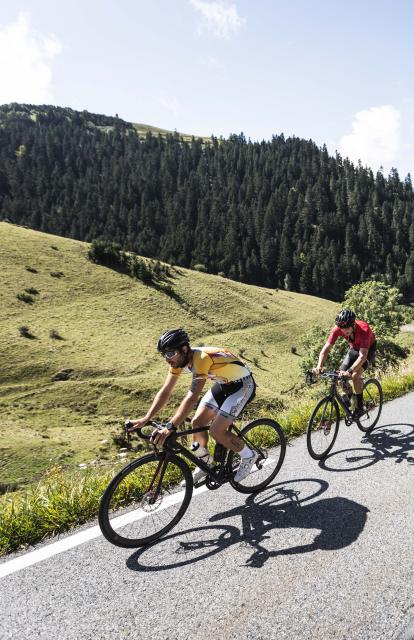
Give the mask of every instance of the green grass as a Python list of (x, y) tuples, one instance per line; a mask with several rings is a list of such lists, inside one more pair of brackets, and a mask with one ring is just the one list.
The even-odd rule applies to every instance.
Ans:
[(211, 143), (212, 140), (210, 136), (198, 136), (191, 134), (187, 134), (173, 131), (157, 127), (150, 125), (139, 123), (133, 123), (134, 128), (137, 130), (138, 136), (144, 139), (148, 132), (150, 132), (156, 136), (160, 135), (165, 138), (168, 135), (174, 135), (176, 132), (180, 138), (186, 142), (191, 142), (194, 138), (197, 139), (201, 138), (204, 144)]
[[(124, 418), (142, 414), (163, 380), (168, 369), (154, 349), (161, 331), (174, 326), (185, 326), (195, 344), (206, 344), (231, 347), (246, 359), (254, 371), (259, 386), (256, 406), (281, 406), (298, 380), (300, 357), (291, 353), (291, 346), (299, 346), (299, 338), (308, 323), (325, 321), (336, 312), (334, 303), (309, 296), (245, 285), (220, 277), (179, 268), (173, 270), (170, 283), (181, 299), (177, 301), (162, 292), (87, 260), (88, 244), (37, 232), (2, 222), (0, 226), (0, 284), (4, 303), (0, 310), (0, 349), (3, 361), (0, 370), (0, 465), (2, 485), (22, 485), (37, 480), (54, 464), (75, 465), (93, 460), (112, 459), (118, 451), (112, 440)], [(173, 400), (165, 412), (172, 412), (189, 385), (188, 376), (182, 376)], [(31, 287), (38, 291), (31, 305), (17, 299), (16, 294)], [(67, 381), (54, 381), (52, 376), (63, 369), (73, 371)], [(20, 335), (20, 327), (27, 327), (32, 338)], [(106, 439), (110, 441), (103, 452), (101, 442)], [(63, 340), (50, 337), (54, 330)], [(57, 273), (64, 274), (58, 278), (51, 276)]]
[[(10, 552), (39, 541), (46, 537), (69, 530), (96, 517), (101, 496), (110, 479), (125, 461), (124, 459), (109, 469), (104, 467), (67, 472), (62, 467), (54, 466), (41, 481), (27, 490), (6, 494), (0, 498), (0, 555)], [(308, 398), (296, 404), (296, 407), (281, 415), (279, 418), (287, 437), (297, 436), (305, 431), (308, 419), (315, 404), (315, 398), (323, 394), (323, 385), (316, 390), (307, 390)], [(414, 389), (414, 374), (408, 374), (404, 376), (383, 378), (382, 383), (385, 400), (390, 400)], [(121, 507), (132, 499), (137, 500), (142, 494), (142, 486), (145, 478), (131, 475), (128, 483), (124, 483), (116, 496), (113, 505)]]

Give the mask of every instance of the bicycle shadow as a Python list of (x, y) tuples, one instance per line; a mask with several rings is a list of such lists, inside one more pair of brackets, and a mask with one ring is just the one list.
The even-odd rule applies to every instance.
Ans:
[[(365, 525), (368, 509), (364, 506), (346, 498), (338, 497), (313, 500), (327, 490), (329, 484), (319, 479), (300, 479), (273, 485), (260, 494), (249, 496), (245, 503), (227, 511), (217, 514), (209, 519), (214, 523), (239, 516), (241, 520), (241, 529), (231, 524), (216, 524), (182, 530), (168, 536), (151, 546), (137, 551), (129, 557), (126, 564), (129, 569), (136, 571), (160, 571), (177, 568), (198, 562), (238, 544), (250, 553), (246, 559), (245, 566), (260, 568), (271, 558), (281, 556), (308, 553), (318, 550), (336, 550), (350, 545), (358, 538)], [(319, 532), (310, 543), (275, 549), (271, 546), (274, 530), (291, 529), (319, 529)], [(309, 496), (301, 497), (304, 483), (319, 483), (319, 489)], [(308, 504), (302, 504), (311, 500)]]
[[(406, 462), (409, 464), (414, 464), (414, 425), (409, 423), (395, 423), (393, 424), (383, 425), (374, 429), (372, 433), (365, 435), (362, 441), (363, 444), (368, 443), (371, 447), (361, 447), (336, 451), (328, 455), (325, 459), (319, 462), (319, 467), (325, 471), (344, 472), (355, 471), (366, 468), (378, 462), (390, 459), (394, 459), (396, 463)], [(352, 452), (358, 452), (354, 455), (348, 455)]]

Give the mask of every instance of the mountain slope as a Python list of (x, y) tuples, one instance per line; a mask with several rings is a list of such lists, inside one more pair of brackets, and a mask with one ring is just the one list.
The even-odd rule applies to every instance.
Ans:
[(340, 301), (345, 291), (355, 283), (377, 277), (399, 287), (407, 301), (414, 299), (414, 195), (410, 177), (402, 182), (395, 169), (386, 177), (340, 157), (330, 157), (325, 147), (319, 148), (312, 141), (279, 135), (260, 143), (248, 141), (241, 133), (220, 141), (213, 137), (207, 145), (202, 139), (186, 140), (180, 133), (143, 134), (146, 130), (117, 118), (57, 107), (12, 104), (0, 106), (0, 219), (84, 241), (104, 237), (116, 240), (126, 249), (173, 264), (189, 267), (201, 264), (208, 273), (223, 274), (234, 280), (312, 294)]
[[(154, 350), (159, 334), (168, 327), (185, 326), (195, 344), (211, 344), (231, 347), (246, 359), (254, 371), (259, 385), (257, 403), (277, 404), (288, 389), (298, 381), (298, 356), (291, 352), (291, 346), (297, 346), (300, 335), (314, 322), (330, 323), (337, 307), (331, 302), (304, 295), (246, 285), (220, 277), (180, 268), (171, 270), (170, 283), (177, 295), (177, 299), (129, 277), (90, 262), (87, 258), (88, 244), (38, 232), (2, 222), (0, 226), (0, 278), (3, 302), (0, 311), (0, 408), (0, 466), (4, 483), (28, 480), (55, 463), (71, 463), (111, 456), (110, 444), (100, 444), (127, 416), (140, 415), (165, 377), (166, 365)], [(183, 375), (172, 407), (186, 391), (190, 379)], [(16, 298), (27, 289), (39, 292), (31, 294), (32, 305)], [(51, 380), (61, 370), (70, 370), (67, 381)], [(27, 327), (28, 338), (20, 335), (20, 327)]]

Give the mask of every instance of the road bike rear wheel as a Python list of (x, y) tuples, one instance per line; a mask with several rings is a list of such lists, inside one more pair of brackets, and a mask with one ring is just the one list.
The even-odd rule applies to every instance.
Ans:
[(99, 510), (99, 525), (105, 538), (114, 545), (129, 548), (134, 548), (150, 544), (171, 530), (183, 516), (191, 500), (193, 488), (193, 479), (188, 465), (179, 456), (162, 453), (145, 455), (127, 465), (111, 480), (102, 497)]
[(318, 402), (309, 420), (307, 428), (307, 446), (310, 456), (317, 460), (325, 458), (329, 453), (334, 445), (339, 429), (339, 409), (337, 401), (328, 396)]
[(372, 431), (378, 422), (382, 410), (383, 400), (383, 392), (379, 381), (373, 378), (364, 382), (363, 391), (363, 409), (364, 413), (358, 418), (357, 423), (358, 428), (364, 433), (368, 433)]
[[(241, 431), (240, 436), (246, 445), (260, 455), (254, 466), (252, 472), (244, 479), (240, 483), (231, 478), (230, 482), (237, 491), (244, 493), (253, 493), (264, 489), (275, 477), (279, 471), (283, 463), (286, 450), (286, 439), (283, 431), (280, 425), (273, 420), (264, 418), (255, 420), (247, 424)], [(229, 452), (229, 463), (234, 470), (239, 464), (240, 460), (240, 456), (233, 452)]]

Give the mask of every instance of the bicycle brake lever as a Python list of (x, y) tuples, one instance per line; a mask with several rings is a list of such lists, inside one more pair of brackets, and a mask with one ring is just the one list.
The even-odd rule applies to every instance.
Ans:
[(125, 421), (124, 425), (124, 429), (125, 435), (127, 442), (127, 444), (130, 444), (132, 435), (130, 431), (129, 430), (130, 427), (133, 427), (133, 425), (132, 421), (128, 420), (129, 421)]
[(311, 371), (307, 371), (305, 374), (305, 383), (309, 385), (315, 384), (316, 382), (314, 375)]

